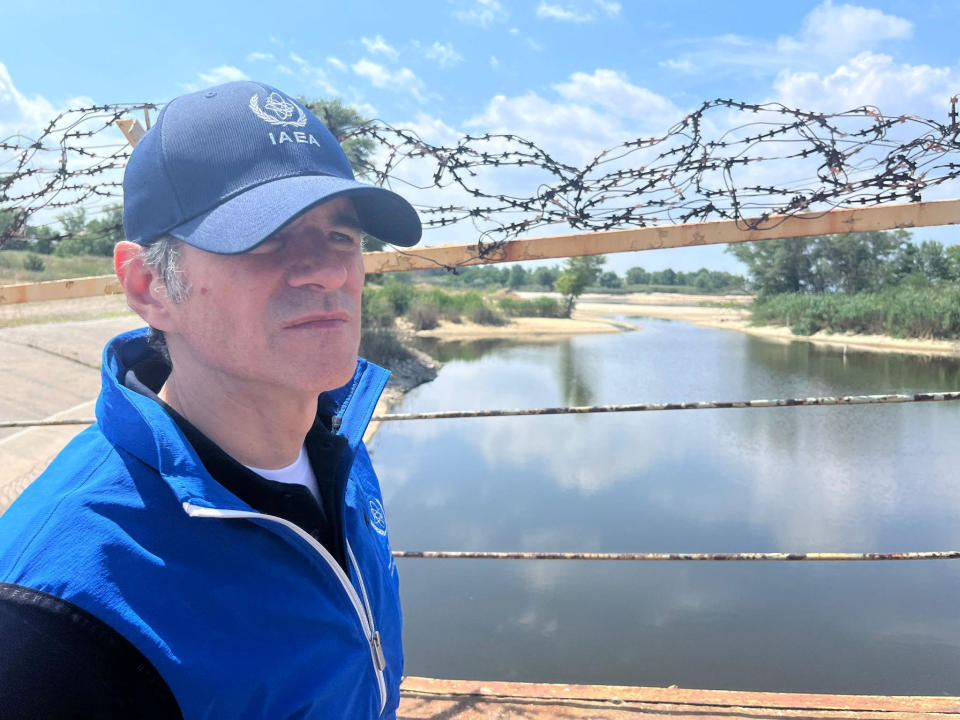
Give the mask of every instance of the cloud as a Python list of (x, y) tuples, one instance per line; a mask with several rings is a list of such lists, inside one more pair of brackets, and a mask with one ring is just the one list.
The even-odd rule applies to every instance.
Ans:
[(784, 69), (823, 72), (866, 50), (876, 51), (889, 42), (911, 38), (913, 31), (912, 22), (876, 9), (847, 4), (835, 5), (829, 0), (824, 1), (805, 16), (797, 33), (782, 35), (773, 40), (729, 34), (705, 38), (696, 38), (689, 41), (693, 49), (679, 57), (660, 62), (661, 66), (676, 70), (686, 66), (711, 69), (715, 73), (724, 73), (749, 71), (758, 76), (772, 76)]
[(683, 73), (691, 73), (696, 72), (697, 68), (689, 59), (677, 60), (669, 59), (664, 61), (660, 61), (657, 66)]
[(365, 37), (361, 37), (361, 42), (368, 51), (373, 54), (382, 54), (394, 60), (398, 57), (398, 52), (383, 39), (380, 35), (376, 35), (372, 40)]
[(668, 99), (641, 87), (631, 84), (625, 73), (604, 69), (598, 69), (592, 74), (579, 72), (572, 75), (567, 83), (556, 84), (552, 86), (563, 98), (577, 103), (598, 105), (613, 114), (626, 118), (660, 118), (676, 120), (679, 111)]
[(913, 25), (908, 20), (884, 13), (880, 10), (852, 5), (834, 5), (828, 0), (812, 10), (804, 19), (801, 31), (797, 37), (782, 36), (777, 39), (776, 46), (784, 52), (812, 52), (822, 57), (845, 58), (862, 50), (875, 47), (885, 40), (909, 39), (912, 35)]
[(209, 72), (199, 74), (200, 79), (207, 85), (216, 85), (228, 82), (244, 80), (250, 79), (244, 72), (235, 66), (226, 65), (222, 65), (207, 71)]
[(455, 51), (451, 43), (442, 44), (436, 40), (430, 47), (425, 50), (426, 57), (437, 62), (438, 65), (443, 68), (451, 67), (463, 61), (463, 57)]
[(327, 58), (328, 63), (333, 66), (337, 69), (341, 71), (345, 71), (348, 69), (346, 64), (338, 58), (332, 56)]
[[(40, 95), (29, 96), (21, 92), (15, 85), (7, 67), (0, 61), (0, 141), (10, 139), (11, 144), (22, 144), (26, 138), (32, 141), (40, 139), (45, 127), (62, 112), (95, 105), (90, 97), (72, 97), (57, 105)], [(64, 118), (44, 141), (43, 148), (30, 156), (24, 168), (51, 171), (59, 168), (61, 153), (58, 143), (65, 131), (69, 129), (79, 134), (68, 143), (73, 147), (91, 148), (93, 155), (83, 155), (69, 150), (66, 155), (68, 170), (75, 171), (89, 167), (97, 162), (93, 156), (103, 152), (103, 146), (113, 144), (118, 148), (126, 143), (117, 127), (102, 129), (102, 116), (86, 121), (77, 113)], [(6, 189), (11, 198), (38, 190), (35, 176), (12, 181)], [(18, 161), (14, 151), (0, 150), (0, 174), (16, 171)], [(49, 223), (62, 209), (39, 209), (29, 220), (35, 224)], [(122, 178), (122, 169), (113, 169), (96, 176), (95, 183), (119, 182)], [(99, 200), (86, 199), (84, 205), (93, 216), (105, 205), (116, 201), (110, 197)], [(70, 202), (75, 196), (70, 190), (59, 190), (55, 198), (51, 194), (45, 197), (46, 201)], [(94, 132), (93, 136), (83, 136), (86, 131)]]
[(541, 0), (536, 10), (536, 17), (556, 20), (564, 22), (581, 23), (591, 22), (594, 18), (591, 14), (578, 12), (569, 8), (550, 4), (544, 0)]
[(422, 81), (408, 68), (404, 67), (394, 71), (388, 69), (367, 59), (362, 59), (351, 66), (355, 74), (366, 78), (374, 87), (399, 90), (407, 92), (420, 102), (425, 100)]
[(458, 9), (454, 11), (453, 16), (464, 22), (486, 28), (490, 28), (494, 23), (506, 21), (507, 14), (499, 0), (467, 0), (467, 2), (461, 2), (457, 4)]
[(595, 4), (609, 17), (619, 17), (622, 7), (620, 3), (609, 0), (595, 0)]
[(56, 115), (57, 111), (51, 102), (39, 95), (30, 98), (20, 92), (14, 85), (8, 70), (4, 64), (0, 62), (0, 139), (16, 133), (21, 133), (32, 137)]
[(471, 118), (465, 123), (468, 128), (480, 128), (485, 132), (512, 133), (536, 143), (549, 153), (568, 163), (583, 165), (603, 150), (620, 144), (626, 139), (642, 134), (658, 134), (681, 118), (683, 113), (667, 99), (642, 87), (632, 84), (624, 73), (606, 69), (597, 69), (593, 74), (573, 73), (566, 82), (550, 86), (557, 96), (547, 97), (532, 91), (520, 96), (497, 95), (490, 100), (483, 112)]
[(891, 56), (864, 51), (828, 73), (784, 70), (778, 75), (774, 84), (774, 96), (776, 100), (790, 106), (829, 112), (841, 111), (864, 105), (876, 105), (886, 114), (919, 114), (945, 120), (950, 98), (960, 87), (960, 67), (936, 67), (895, 62)]
[(496, 56), (495, 56), (490, 55), (489, 61), (491, 68), (496, 69), (499, 67), (500, 62)]
[(275, 56), (271, 53), (260, 52), (251, 52), (246, 58), (248, 62), (265, 61), (273, 61)]
[(508, 29), (508, 34), (518, 39), (529, 48), (538, 52), (543, 50), (543, 45), (528, 36), (523, 35), (519, 29), (515, 27)]
[[(317, 88), (323, 93), (334, 96), (338, 94), (334, 86), (330, 83), (329, 78), (325, 70), (321, 67), (315, 65), (294, 52), (289, 52), (289, 58), (296, 66), (296, 73), (303, 82), (312, 87)], [(280, 68), (277, 69), (282, 72)]]

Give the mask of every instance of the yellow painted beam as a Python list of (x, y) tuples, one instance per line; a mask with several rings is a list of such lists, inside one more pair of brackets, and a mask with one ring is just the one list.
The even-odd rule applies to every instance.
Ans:
[(444, 266), (463, 266), (659, 249), (733, 243), (760, 240), (956, 224), (960, 223), (960, 200), (950, 200), (876, 206), (854, 209), (833, 210), (827, 213), (806, 213), (787, 216), (772, 216), (757, 230), (744, 229), (745, 223), (721, 221), (591, 232), (507, 241), (499, 249), (480, 259), (477, 244), (423, 247), (400, 251), (384, 251), (365, 254), (365, 272), (372, 274), (436, 268)]
[(0, 286), (0, 305), (53, 300), (69, 299), (121, 293), (122, 290), (115, 275), (104, 275), (71, 279), (19, 284)]
[[(750, 230), (735, 221), (721, 221), (582, 233), (507, 241), (495, 251), (481, 258), (477, 244), (431, 246), (399, 251), (372, 252), (364, 255), (365, 273), (374, 274), (436, 268), (446, 266), (464, 266), (660, 249), (857, 232), (960, 224), (960, 199), (834, 210), (828, 213), (807, 213), (788, 216), (771, 216), (760, 229)], [(121, 292), (114, 275), (0, 286), (0, 305), (43, 300), (66, 299)]]

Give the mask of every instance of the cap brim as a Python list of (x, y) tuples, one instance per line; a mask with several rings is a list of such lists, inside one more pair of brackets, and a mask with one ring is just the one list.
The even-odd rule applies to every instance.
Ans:
[(421, 239), (422, 229), (420, 219), (412, 206), (399, 195), (389, 190), (334, 176), (310, 175), (279, 179), (252, 188), (221, 204), (212, 210), (170, 230), (170, 234), (197, 248), (219, 254), (237, 254), (249, 250), (314, 206), (340, 196), (347, 196), (353, 201), (363, 230), (384, 242), (405, 247), (414, 245)]

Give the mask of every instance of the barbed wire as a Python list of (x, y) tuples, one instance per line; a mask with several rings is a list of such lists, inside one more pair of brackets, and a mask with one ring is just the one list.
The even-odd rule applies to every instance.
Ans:
[[(451, 145), (433, 145), (412, 131), (376, 121), (348, 130), (340, 139), (370, 139), (374, 146), (361, 170), (379, 185), (390, 186), (414, 199), (427, 230), (468, 223), (480, 239), (474, 259), (494, 253), (505, 241), (549, 225), (585, 231), (732, 219), (744, 230), (776, 225), (775, 217), (900, 201), (919, 202), (926, 191), (960, 177), (960, 125), (954, 96), (942, 122), (913, 115), (888, 116), (872, 105), (837, 113), (810, 112), (775, 103), (756, 104), (727, 99), (709, 100), (659, 136), (633, 138), (601, 151), (581, 165), (560, 159), (532, 141), (511, 133), (466, 135)], [(106, 141), (121, 117), (154, 104), (91, 106), (59, 114), (35, 139), (17, 135), (0, 140), (0, 211), (13, 211), (13, 222), (0, 233), (0, 244), (23, 233), (29, 219), (41, 209), (76, 207), (121, 196), (119, 174), (130, 147)]]
[[(124, 167), (132, 149), (116, 126), (117, 121), (138, 110), (156, 109), (150, 102), (107, 105), (94, 105), (65, 111), (52, 118), (35, 139), (17, 133), (0, 140), (0, 213), (8, 214), (0, 233), (0, 247), (11, 238), (23, 238), (32, 216), (45, 209), (89, 209), (93, 203), (123, 199), (120, 172)], [(66, 231), (48, 236), (44, 240), (59, 241), (77, 233)], [(104, 235), (122, 230), (118, 224), (102, 227), (99, 232)]]

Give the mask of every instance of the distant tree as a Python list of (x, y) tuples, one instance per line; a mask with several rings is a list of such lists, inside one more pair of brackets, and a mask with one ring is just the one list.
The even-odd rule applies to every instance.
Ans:
[(599, 278), (599, 285), (605, 288), (612, 289), (620, 288), (623, 286), (623, 282), (619, 276), (613, 271), (607, 271), (609, 272), (602, 273)]
[(811, 282), (811, 259), (808, 251), (810, 242), (807, 238), (770, 240), (729, 245), (726, 250), (747, 266), (753, 288), (761, 295), (768, 295), (791, 292), (801, 292), (810, 288)]
[(123, 238), (122, 209), (121, 205), (113, 205), (107, 209), (103, 216), (87, 221), (85, 209), (81, 208), (57, 216), (66, 236), (57, 245), (55, 252), (57, 256), (90, 255), (111, 256), (115, 243)]
[(672, 286), (677, 284), (677, 274), (673, 269), (667, 268), (669, 269), (651, 272), (651, 284), (660, 285)]
[(41, 254), (50, 254), (54, 251), (55, 245), (55, 240), (59, 235), (49, 226), (44, 225), (42, 226), (27, 226), (25, 234), (33, 248), (37, 252)]
[(632, 267), (626, 271), (626, 283), (629, 285), (641, 285), (650, 284), (650, 273), (641, 267)]
[(603, 255), (568, 258), (565, 263), (564, 269), (554, 284), (555, 290), (563, 295), (565, 304), (564, 313), (568, 318), (571, 314), (576, 300), (588, 286), (595, 284), (606, 259)]
[(81, 207), (63, 213), (57, 216), (57, 220), (60, 224), (65, 234), (74, 234), (83, 231), (86, 225), (87, 219), (85, 208)]
[(952, 279), (951, 267), (943, 245), (936, 241), (927, 240), (920, 244), (918, 253), (921, 269), (928, 278), (934, 282)]
[(783, 293), (840, 291), (849, 293), (878, 290), (897, 283), (899, 278), (905, 277), (923, 266), (918, 249), (910, 243), (910, 234), (903, 230), (843, 234), (839, 235), (775, 240), (730, 245), (727, 250), (747, 266), (752, 287), (761, 295)]
[(715, 289), (714, 279), (709, 271), (705, 268), (701, 268), (694, 276), (689, 284), (701, 290), (709, 291)]
[(367, 137), (358, 138), (351, 135), (354, 130), (365, 125), (371, 121), (353, 108), (344, 104), (340, 99), (309, 99), (301, 96), (297, 99), (324, 123), (341, 145), (355, 173), (361, 176), (368, 176), (372, 169), (371, 156), (375, 148), (375, 142)]
[(960, 280), (960, 245), (954, 245), (946, 247), (945, 254), (947, 261), (951, 280)]
[(556, 280), (559, 276), (560, 272), (555, 266), (548, 267), (544, 266), (539, 266), (533, 272), (533, 279), (536, 284), (545, 288), (552, 289)]
[(850, 293), (879, 290), (895, 281), (891, 271), (891, 261), (904, 244), (909, 240), (909, 234), (902, 230), (892, 231), (879, 231), (815, 237), (810, 243), (811, 270), (810, 289), (816, 292), (835, 291)]
[(528, 272), (520, 265), (515, 263), (509, 270), (509, 275), (507, 284), (511, 288), (519, 288), (528, 283)]

